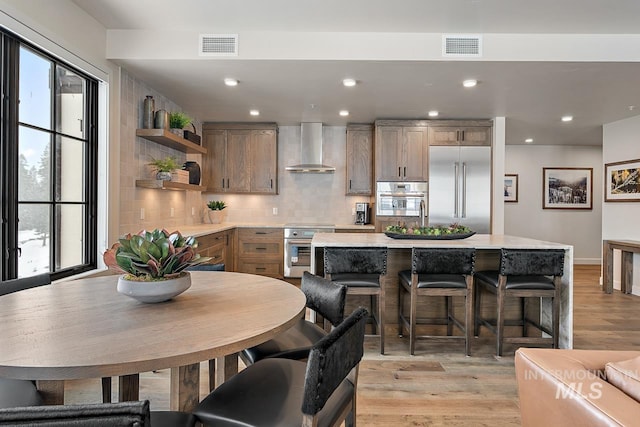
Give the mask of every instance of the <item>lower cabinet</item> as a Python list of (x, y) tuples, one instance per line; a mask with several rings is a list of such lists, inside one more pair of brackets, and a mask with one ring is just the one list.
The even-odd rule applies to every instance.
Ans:
[(225, 271), (234, 271), (234, 242), (235, 230), (227, 230), (220, 232), (204, 235), (197, 238), (198, 246), (198, 252), (201, 256), (213, 258), (208, 262), (211, 264), (225, 264)]
[(267, 276), (282, 279), (284, 278), (284, 233), (282, 228), (239, 228), (237, 231), (237, 252), (235, 267), (237, 272), (247, 273)]

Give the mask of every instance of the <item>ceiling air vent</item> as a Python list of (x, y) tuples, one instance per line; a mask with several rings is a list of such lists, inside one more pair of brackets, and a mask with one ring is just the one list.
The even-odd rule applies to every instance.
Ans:
[(238, 34), (201, 34), (200, 39), (199, 52), (200, 56), (238, 56)]
[(444, 35), (442, 38), (442, 55), (445, 57), (482, 57), (482, 37), (478, 35)]

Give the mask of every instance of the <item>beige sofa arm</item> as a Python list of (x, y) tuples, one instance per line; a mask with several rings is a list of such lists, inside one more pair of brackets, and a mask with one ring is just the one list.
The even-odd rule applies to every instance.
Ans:
[(523, 426), (631, 426), (640, 424), (640, 403), (606, 381), (604, 373), (605, 363), (631, 359), (640, 356), (640, 351), (611, 351), (540, 349), (522, 348), (516, 351), (515, 364)]

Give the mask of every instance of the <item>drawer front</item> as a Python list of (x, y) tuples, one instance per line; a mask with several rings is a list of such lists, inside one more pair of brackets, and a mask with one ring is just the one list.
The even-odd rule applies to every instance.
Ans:
[(207, 263), (214, 264), (226, 263), (226, 247), (223, 246), (221, 247), (208, 248), (206, 255), (202, 253), (202, 256), (207, 256), (213, 258)]
[(238, 237), (240, 241), (249, 240), (254, 241), (258, 239), (263, 239), (275, 241), (282, 241), (284, 238), (284, 233), (282, 229), (274, 228), (250, 228), (246, 229), (238, 229)]
[(282, 277), (283, 275), (282, 263), (278, 262), (246, 262), (240, 261), (238, 266), (237, 271), (244, 273), (269, 276), (276, 277)]
[(277, 258), (281, 255), (281, 251), (282, 243), (270, 242), (244, 241), (240, 243), (239, 252), (239, 256), (262, 256), (273, 257)]
[(221, 245), (226, 245), (227, 241), (227, 236), (226, 232), (221, 232), (219, 233), (210, 234), (198, 237), (196, 239), (198, 243), (198, 249), (206, 249), (214, 246)]

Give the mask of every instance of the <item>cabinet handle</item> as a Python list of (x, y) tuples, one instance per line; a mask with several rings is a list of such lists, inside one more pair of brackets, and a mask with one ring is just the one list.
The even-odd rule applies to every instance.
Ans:
[(256, 267), (256, 271), (263, 271), (267, 269), (264, 267)]
[(229, 187), (229, 178), (227, 178), (227, 190)]
[(403, 177), (407, 178), (406, 177), (406, 165), (403, 169)]
[(265, 250), (268, 248), (264, 247), (256, 247), (256, 250)]
[(461, 132), (461, 137), (460, 141), (464, 141), (465, 139), (465, 132), (464, 130), (459, 132)]
[(352, 181), (350, 178), (349, 183), (349, 189), (352, 189)]
[(273, 179), (270, 179), (270, 188), (273, 188)]
[(223, 177), (222, 182), (222, 187), (224, 190), (225, 186), (225, 181)]
[(460, 131), (458, 130), (456, 130), (456, 141), (460, 141)]
[(262, 231), (256, 231), (255, 233), (256, 235), (260, 234), (258, 235), (263, 235), (267, 234), (266, 232)]
[(399, 167), (398, 170), (398, 176), (401, 177), (402, 176), (401, 173), (401, 167)]

